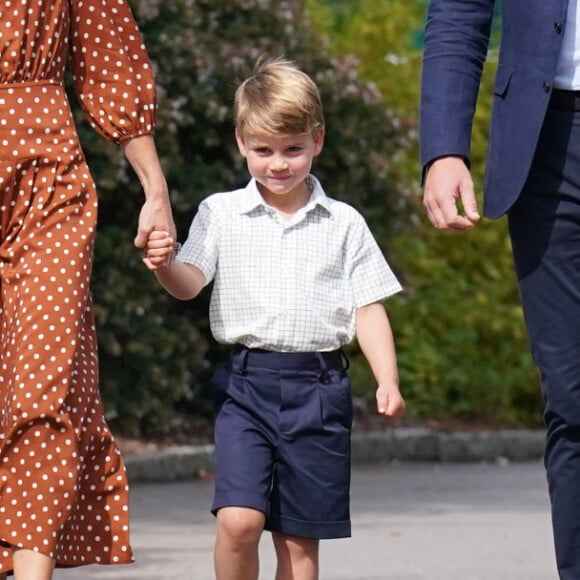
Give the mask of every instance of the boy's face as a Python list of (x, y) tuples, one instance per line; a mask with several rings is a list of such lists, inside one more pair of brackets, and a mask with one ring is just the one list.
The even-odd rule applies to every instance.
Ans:
[(249, 172), (257, 181), (263, 196), (302, 196), (306, 190), (305, 179), (310, 172), (314, 157), (320, 153), (323, 143), (324, 131), (320, 130), (316, 135), (307, 134), (272, 136), (274, 135), (261, 135), (243, 136), (236, 132), (236, 137), (240, 153), (246, 159)]

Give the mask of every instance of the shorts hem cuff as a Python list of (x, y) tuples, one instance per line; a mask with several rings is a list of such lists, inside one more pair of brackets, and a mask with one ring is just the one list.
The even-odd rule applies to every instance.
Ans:
[(214, 499), (211, 508), (211, 512), (215, 517), (220, 509), (228, 507), (237, 507), (254, 509), (263, 513), (267, 512), (262, 500), (256, 498), (251, 496), (237, 496), (235, 497), (231, 497)]
[(351, 523), (349, 520), (336, 522), (315, 522), (293, 519), (285, 517), (276, 516), (267, 518), (265, 529), (270, 531), (298, 537), (314, 539), (331, 539), (346, 538), (351, 536)]

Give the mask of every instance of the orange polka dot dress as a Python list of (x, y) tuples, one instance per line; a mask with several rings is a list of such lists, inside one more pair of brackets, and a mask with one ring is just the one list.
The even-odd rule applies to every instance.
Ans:
[(89, 285), (97, 211), (97, 199), (94, 184), (80, 147), (63, 84), (67, 57), (81, 102), (93, 126), (108, 140), (117, 142), (154, 131), (155, 99), (151, 65), (125, 0), (2, 0), (0, 7), (0, 573), (13, 569), (10, 545), (37, 551), (56, 559), (57, 566), (127, 563), (133, 561), (129, 543), (128, 492), (125, 468), (105, 420), (99, 392), (95, 332)]

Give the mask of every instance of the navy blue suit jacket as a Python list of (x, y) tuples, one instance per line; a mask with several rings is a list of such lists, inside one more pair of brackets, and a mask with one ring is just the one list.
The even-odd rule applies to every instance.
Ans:
[[(484, 214), (494, 219), (506, 212), (518, 197), (528, 175), (549, 100), (561, 48), (568, 0), (501, 0), (502, 26), (499, 60), (493, 87), (494, 91), (484, 189)], [(447, 155), (459, 155), (469, 160), (472, 123), (484, 60), (487, 54), (494, 0), (431, 0), (428, 8), (422, 76), (422, 87), (420, 113), (420, 151), (423, 168), (435, 158)]]

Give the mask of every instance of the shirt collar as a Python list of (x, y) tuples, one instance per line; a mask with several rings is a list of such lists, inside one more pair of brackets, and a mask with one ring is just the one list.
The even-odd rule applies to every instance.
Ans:
[[(242, 190), (240, 198), (240, 214), (248, 214), (260, 207), (266, 209), (269, 207), (265, 202), (259, 191), (256, 180), (252, 178), (245, 188)], [(323, 189), (318, 179), (311, 174), (307, 178), (312, 185), (312, 191), (310, 199), (304, 207), (299, 210), (305, 213), (313, 210), (317, 207), (322, 207), (329, 215), (333, 215), (330, 202)]]

